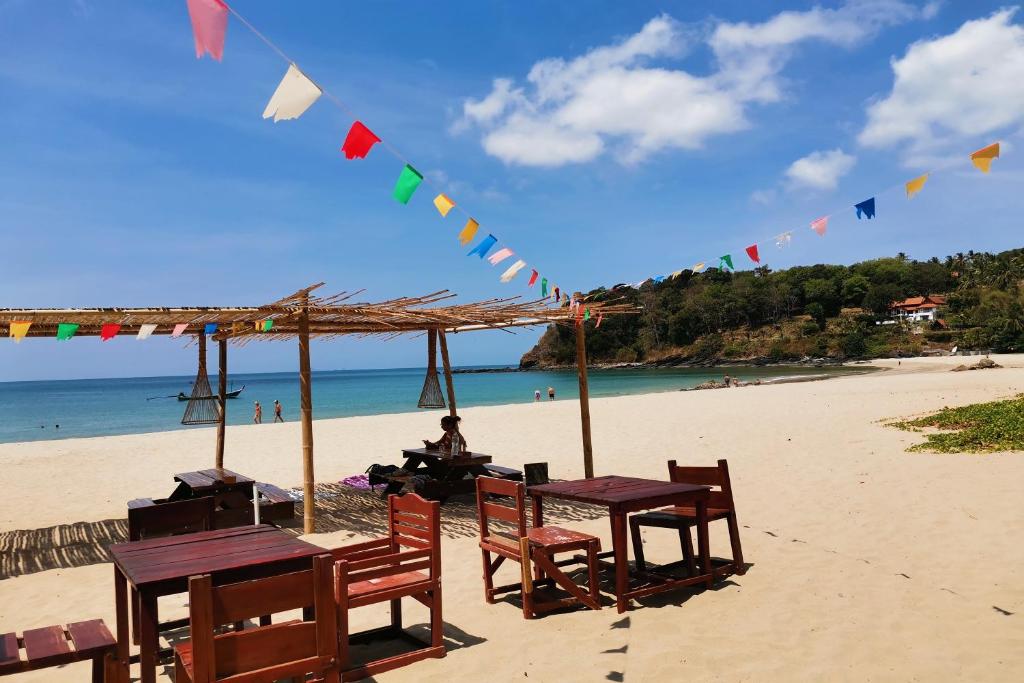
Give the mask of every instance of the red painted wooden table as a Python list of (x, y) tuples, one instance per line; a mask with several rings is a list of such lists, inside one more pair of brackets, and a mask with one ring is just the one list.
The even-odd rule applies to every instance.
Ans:
[[(528, 492), (533, 502), (533, 523), (535, 527), (543, 526), (543, 498), (548, 497), (608, 507), (610, 515), (615, 572), (615, 593), (618, 612), (622, 614), (628, 607), (630, 600), (681, 587), (704, 583), (710, 586), (714, 578), (708, 544), (707, 504), (710, 490), (709, 486), (687, 484), (611, 475), (587, 479), (559, 482), (529, 487)], [(627, 514), (667, 506), (694, 505), (697, 513), (698, 544), (701, 574), (685, 578), (674, 578), (651, 571), (632, 573), (648, 584), (631, 590), (629, 586), (630, 572), (628, 563)]]
[(157, 597), (187, 592), (188, 577), (201, 574), (211, 574), (214, 584), (229, 583), (307, 569), (311, 566), (311, 558), (324, 552), (323, 548), (298, 539), (270, 525), (240, 527), (110, 545), (115, 568), (116, 634), (122, 681), (127, 683), (129, 657), (128, 582), (138, 591), (140, 600), (139, 614), (132, 616), (139, 620), (141, 681), (147, 683), (155, 681), (157, 660), (159, 651)]

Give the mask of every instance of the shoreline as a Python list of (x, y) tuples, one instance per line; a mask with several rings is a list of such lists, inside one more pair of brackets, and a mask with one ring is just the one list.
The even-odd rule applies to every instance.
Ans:
[[(24, 444), (60, 443), (76, 439), (99, 439), (115, 437), (140, 436), (174, 433), (179, 434), (214, 430), (215, 426), (183, 426), (178, 428), (85, 435), (70, 435), (43, 439), (0, 441), (0, 446), (10, 446)], [(770, 385), (791, 383), (821, 381), (873, 372), (881, 368), (872, 366), (870, 361), (857, 361), (852, 363), (831, 364), (824, 366), (830, 368), (849, 368), (849, 372), (829, 374), (782, 376), (760, 380), (760, 385)], [(316, 407), (314, 399), (314, 425), (326, 421), (383, 416), (437, 414), (441, 409), (400, 410), (324, 417), (316, 417)], [(680, 392), (702, 391), (712, 387), (698, 385), (690, 387), (645, 388), (641, 390), (603, 395), (591, 394), (591, 401), (600, 399), (630, 396), (642, 396)], [(498, 403), (480, 403), (460, 406), (460, 412), (467, 409), (509, 407), (533, 403), (533, 400)], [(468, 370), (465, 374), (516, 372), (542, 372), (546, 370), (490, 369)], [(665, 366), (656, 368), (634, 367), (629, 368), (588, 366), (589, 370), (647, 369), (658, 370), (689, 369)], [(752, 365), (735, 366), (761, 369), (777, 367), (806, 369), (809, 365), (785, 364), (756, 366)], [(578, 397), (561, 395), (557, 401), (578, 403)], [(256, 426), (247, 422), (226, 425), (228, 429), (250, 426)], [(551, 371), (576, 373), (575, 366)], [(752, 382), (736, 388), (756, 385)], [(298, 423), (293, 417), (289, 423)], [(139, 379), (135, 378), (116, 378), (121, 379)], [(271, 423), (265, 422), (261, 427)]]

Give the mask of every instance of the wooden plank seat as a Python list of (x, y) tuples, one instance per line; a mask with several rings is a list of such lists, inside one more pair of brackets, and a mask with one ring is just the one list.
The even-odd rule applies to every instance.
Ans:
[[(112, 682), (117, 680), (116, 661), (116, 642), (103, 620), (97, 619), (69, 624), (65, 627), (51, 626), (27, 630), (19, 637), (14, 633), (0, 634), (0, 676), (42, 669), (87, 660), (92, 660), (92, 683)], [(24, 658), (20, 655), (24, 649)]]
[(487, 464), (483, 466), (487, 471), (489, 476), (500, 479), (516, 481), (523, 481), (523, 475), (522, 471), (503, 466), (491, 464)]
[[(727, 520), (733, 556), (728, 564), (733, 573), (740, 575), (746, 572), (744, 564), (734, 501), (727, 461), (721, 458), (715, 466), (697, 467), (677, 465), (676, 460), (668, 461), (670, 480), (676, 482), (706, 485), (719, 488), (711, 490), (707, 511), (707, 521), (723, 519)], [(673, 506), (636, 515), (628, 518), (637, 569), (645, 572), (646, 566), (640, 527), (645, 526), (673, 529), (678, 531), (683, 558), (690, 576), (697, 575), (690, 528), (698, 525), (696, 506)], [(720, 570), (713, 567), (703, 567), (704, 574), (711, 572), (718, 574)]]
[[(427, 658), (443, 658), (446, 653), (443, 637), (440, 537), (440, 503), (427, 501), (414, 493), (403, 496), (389, 495), (388, 500), (388, 535), (382, 538), (341, 547), (331, 551), (335, 561), (335, 599), (338, 605), (339, 657), (344, 681), (361, 680)], [(380, 638), (396, 638), (412, 643), (415, 650), (362, 663), (353, 662), (350, 645), (371, 641)], [(349, 611), (363, 606), (390, 601), (391, 625), (358, 633), (349, 633)], [(430, 613), (430, 641), (425, 643), (403, 629), (401, 601), (403, 597), (413, 598), (428, 608)]]
[[(479, 546), (482, 552), (486, 602), (493, 603), (497, 595), (521, 589), (524, 618), (530, 619), (540, 613), (571, 606), (583, 605), (591, 609), (600, 610), (597, 570), (597, 556), (600, 550), (600, 540), (595, 536), (558, 527), (527, 527), (525, 508), (525, 485), (521, 482), (479, 476), (476, 480), (480, 536)], [(559, 562), (555, 560), (556, 553), (585, 551), (585, 565), (588, 571), (589, 592), (585, 591), (559, 568), (576, 560)], [(493, 576), (507, 558), (521, 564), (521, 582), (494, 587)], [(492, 531), (492, 520), (514, 525), (514, 532)], [(557, 586), (568, 593), (569, 597), (557, 598), (544, 589)], [(498, 500), (511, 500), (512, 506), (501, 504)], [(497, 556), (492, 562), (491, 552)]]

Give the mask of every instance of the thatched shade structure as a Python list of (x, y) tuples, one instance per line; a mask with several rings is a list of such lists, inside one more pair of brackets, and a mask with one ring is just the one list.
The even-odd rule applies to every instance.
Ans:
[[(593, 476), (585, 354), (585, 331), (576, 312), (565, 306), (554, 305), (547, 300), (521, 301), (518, 297), (465, 304), (445, 304), (456, 296), (446, 290), (419, 297), (404, 297), (376, 303), (357, 303), (352, 300), (363, 291), (325, 296), (312, 295), (322, 282), (266, 305), (246, 307), (121, 308), (67, 309), (0, 309), (0, 335), (8, 335), (13, 322), (30, 322), (27, 338), (55, 337), (60, 323), (78, 324), (75, 336), (99, 336), (104, 325), (119, 323), (118, 335), (137, 335), (143, 326), (157, 326), (146, 331), (154, 335), (187, 335), (199, 338), (207, 335), (207, 326), (212, 323), (218, 327), (208, 336), (219, 343), (220, 371), (217, 400), (220, 416), (217, 426), (216, 466), (223, 467), (227, 344), (243, 345), (256, 341), (299, 340), (300, 414), (304, 471), (305, 532), (314, 531), (312, 406), (309, 346), (310, 338), (329, 338), (345, 335), (378, 336), (388, 338), (411, 333), (436, 334), (442, 357), (450, 412), (455, 413), (455, 398), (445, 333), (557, 324), (576, 325), (585, 467), (587, 476)], [(617, 315), (638, 313), (632, 305), (605, 301), (587, 302), (593, 315)]]

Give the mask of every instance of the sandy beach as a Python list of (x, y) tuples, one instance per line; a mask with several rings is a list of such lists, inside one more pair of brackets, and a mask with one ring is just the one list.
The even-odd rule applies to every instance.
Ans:
[[(748, 570), (710, 590), (657, 595), (621, 616), (613, 609), (558, 613), (527, 622), (514, 602), (484, 603), (474, 509), (459, 501), (445, 507), (443, 558), (448, 655), (380, 676), (379, 681), (824, 680), (1012, 680), (1024, 677), (1024, 521), (1020, 507), (1024, 454), (942, 455), (905, 452), (921, 436), (884, 426), (883, 421), (1024, 392), (1024, 355), (993, 356), (1003, 369), (956, 373), (948, 369), (968, 359), (945, 358), (878, 361), (887, 371), (815, 382), (594, 399), (591, 404), (596, 473), (664, 478), (666, 460), (708, 465), (723, 457), (729, 460)], [(212, 467), (213, 429), (0, 445), (3, 480), (0, 512), (0, 632), (101, 617), (114, 624), (113, 575), (103, 545), (123, 537), (127, 499), (168, 495), (175, 472)], [(317, 421), (314, 425), (323, 532), (303, 537), (326, 548), (373, 534), (383, 528), (383, 505), (369, 496), (339, 487), (336, 482), (375, 463), (398, 463), (400, 449), (439, 436), (437, 411)], [(555, 479), (583, 476), (578, 402), (560, 401), (460, 410), (469, 446), (510, 467), (546, 460)], [(228, 427), (225, 465), (254, 478), (287, 488), (301, 484), (298, 423)], [(608, 519), (597, 510), (550, 515), (559, 524), (599, 535), (610, 549)], [(655, 562), (676, 560), (680, 549), (674, 531), (646, 530), (647, 557)], [(88, 675), (87, 663), (13, 678), (20, 681), (81, 681)], [(712, 524), (712, 555), (729, 555), (725, 524)], [(356, 611), (354, 627), (385, 623), (384, 608)], [(161, 601), (161, 617), (185, 615), (185, 595)], [(426, 612), (410, 605), (406, 624), (422, 623)]]

